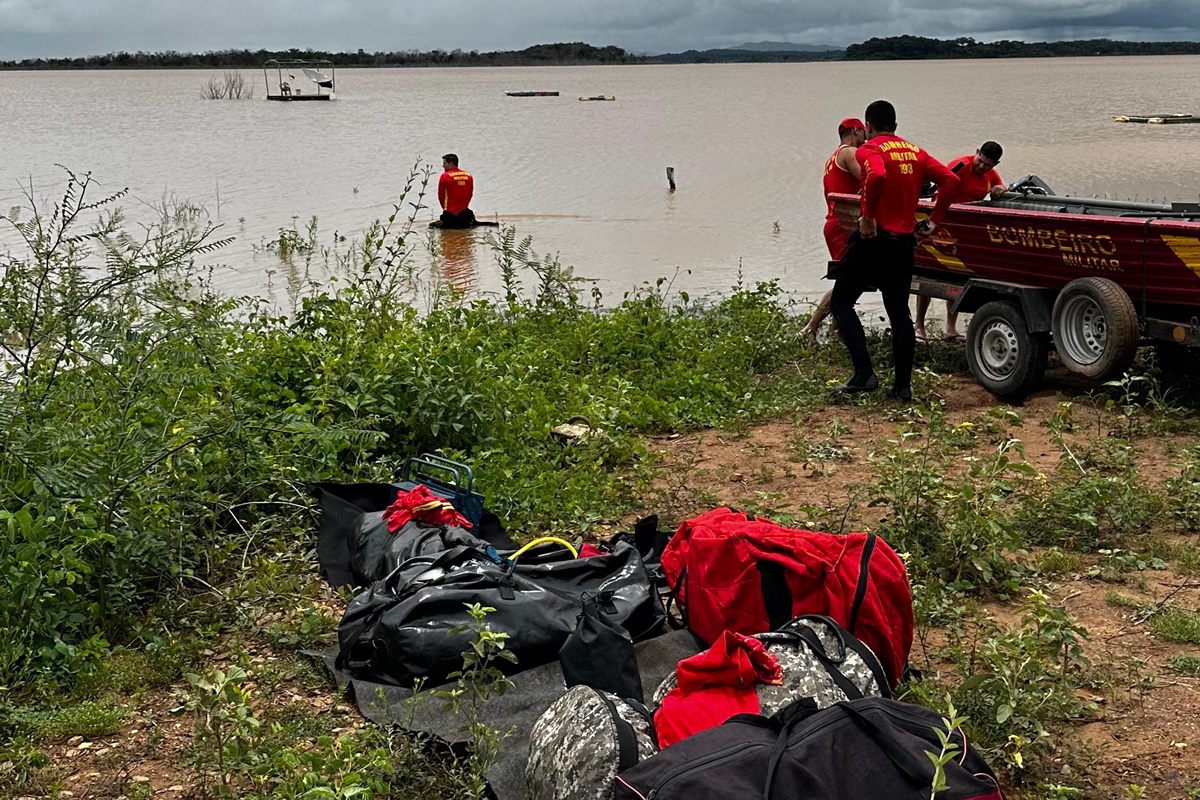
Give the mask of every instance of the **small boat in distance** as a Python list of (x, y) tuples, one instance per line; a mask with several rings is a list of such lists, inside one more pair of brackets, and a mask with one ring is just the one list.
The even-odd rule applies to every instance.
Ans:
[[(333, 62), (326, 60), (283, 60), (271, 59), (264, 62), (264, 77), (267, 89), (267, 99), (273, 101), (328, 101), (332, 99), (335, 88), (335, 68)], [(302, 81), (306, 79), (315, 85), (315, 92), (306, 92), (298, 80)], [(276, 78), (273, 84), (271, 77)]]
[(1120, 123), (1174, 124), (1189, 123), (1200, 123), (1200, 116), (1189, 114), (1156, 114), (1152, 115), (1130, 115), (1114, 116), (1113, 121)]
[(517, 91), (515, 92), (505, 92), (506, 96), (513, 97), (557, 96), (561, 93), (557, 91)]
[(595, 95), (593, 96), (581, 96), (577, 99), (581, 101), (615, 101), (616, 97), (612, 95)]

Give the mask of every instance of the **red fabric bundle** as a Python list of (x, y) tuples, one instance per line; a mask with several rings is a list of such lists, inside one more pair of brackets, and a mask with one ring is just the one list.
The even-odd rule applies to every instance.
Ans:
[(679, 662), (676, 672), (677, 686), (668, 693), (654, 719), (660, 749), (664, 748), (703, 730), (714, 727), (741, 713), (760, 713), (760, 705), (755, 686), (759, 683), (778, 685), (782, 683), (783, 671), (777, 659), (757, 639), (726, 631), (710, 649)]
[(470, 522), (456, 510), (450, 502), (436, 495), (426, 486), (418, 484), (413, 490), (399, 492), (395, 500), (383, 513), (389, 533), (395, 533), (412, 519), (431, 524), (462, 527), (469, 530), (472, 526)]

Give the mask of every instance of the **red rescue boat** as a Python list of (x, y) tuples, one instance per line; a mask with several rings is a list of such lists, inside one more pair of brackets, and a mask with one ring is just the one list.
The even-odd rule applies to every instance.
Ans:
[[(1149, 339), (1200, 348), (1200, 204), (1160, 205), (1054, 196), (1042, 182), (1032, 176), (1016, 183), (1000, 200), (953, 205), (934, 234), (917, 245), (913, 293), (950, 299), (954, 311), (974, 314), (967, 335), (967, 359), (976, 378), (999, 397), (1016, 397), (1029, 393), (1041, 379), (1049, 350), (1055, 348), (1065, 368), (1089, 378), (1105, 381), (1121, 375), (1130, 366), (1138, 346)], [(848, 231), (857, 225), (859, 197), (835, 194), (835, 212)], [(932, 202), (922, 200), (917, 217), (923, 220), (932, 210)]]

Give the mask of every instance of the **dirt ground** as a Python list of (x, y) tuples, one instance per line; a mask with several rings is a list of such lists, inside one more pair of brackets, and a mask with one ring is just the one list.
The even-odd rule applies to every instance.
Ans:
[[(1144, 797), (1159, 800), (1194, 797), (1186, 788), (1200, 785), (1200, 680), (1173, 674), (1165, 666), (1171, 655), (1200, 653), (1200, 648), (1169, 643), (1154, 636), (1127, 611), (1105, 600), (1111, 589), (1144, 602), (1160, 601), (1172, 592), (1171, 602), (1192, 609), (1200, 609), (1200, 578), (1190, 580), (1167, 569), (1141, 571), (1138, 582), (1109, 582), (1080, 576), (1053, 584), (1050, 594), (1091, 633), (1084, 652), (1093, 663), (1113, 663), (1130, 677), (1106, 694), (1087, 695), (1099, 707), (1092, 719), (1067, 733), (1076, 744), (1087, 743), (1082, 777), (1094, 786), (1088, 797), (1127, 798), (1131, 783), (1147, 787)], [(737, 432), (708, 431), (653, 439), (652, 445), (664, 452), (663, 496), (675, 507), (659, 509), (670, 522), (721, 503), (744, 507), (749, 503), (781, 510), (814, 504), (832, 509), (845, 508), (873, 476), (868, 456), (896, 437), (899, 407), (882, 413), (878, 406), (842, 405), (772, 421)], [(193, 728), (177, 692), (162, 691), (143, 698), (122, 734), (92, 741), (74, 740), (48, 750), (63, 776), (58, 798), (194, 798), (194, 771), (182, 766)], [(1086, 399), (1045, 390), (1018, 407), (1001, 406), (983, 389), (966, 379), (941, 379), (935, 392), (945, 403), (945, 417), (952, 423), (979, 422), (982, 413), (1024, 444), (1027, 462), (1044, 474), (1054, 471), (1062, 452), (1051, 440), (1047, 422), (1065, 399), (1075, 403), (1079, 428), (1068, 440), (1082, 440), (1107, 433)], [(333, 734), (363, 723), (351, 706), (328, 689), (285, 680), (260, 702), (291, 704), (328, 723)], [(1198, 441), (1177, 436), (1138, 438), (1139, 473), (1154, 485), (1179, 472), (1180, 452)], [(833, 460), (796, 458), (798, 436), (817, 443), (836, 427), (844, 456)], [(849, 513), (849, 526), (859, 530), (873, 523), (870, 510)], [(1078, 767), (1063, 763), (1061, 782), (1079, 785)], [(261, 662), (295, 657), (265, 650), (252, 655)], [(994, 605), (988, 608), (999, 619), (1013, 618), (1012, 606)], [(981, 435), (976, 452), (994, 449), (994, 443)], [(217, 665), (229, 662), (226, 653), (213, 653)]]

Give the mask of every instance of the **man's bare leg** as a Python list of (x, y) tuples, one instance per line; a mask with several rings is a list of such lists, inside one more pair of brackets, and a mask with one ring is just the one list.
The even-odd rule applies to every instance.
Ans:
[(919, 342), (926, 342), (925, 322), (930, 300), (929, 296), (918, 295), (916, 299), (916, 308), (915, 321), (914, 325), (916, 338)]
[(802, 333), (806, 336), (815, 337), (824, 319), (829, 315), (832, 290), (828, 290), (819, 301), (817, 306), (814, 310), (810, 320)]
[(950, 310), (951, 308), (951, 302), (947, 299), (946, 328), (945, 338), (949, 340), (962, 338), (957, 328), (957, 324), (958, 314)]

